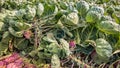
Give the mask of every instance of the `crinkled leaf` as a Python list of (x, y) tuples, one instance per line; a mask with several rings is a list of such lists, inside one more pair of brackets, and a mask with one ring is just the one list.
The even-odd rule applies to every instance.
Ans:
[(68, 56), (72, 53), (71, 52), (69, 48), (69, 44), (66, 40), (62, 39), (60, 39), (60, 43), (63, 49), (64, 51), (65, 49), (66, 56)]
[(95, 54), (93, 60), (95, 63), (100, 64), (104, 62), (108, 62), (108, 58), (106, 58), (106, 59), (101, 57), (97, 54)]
[(112, 48), (110, 44), (105, 40), (101, 38), (100, 38), (96, 40), (96, 45), (95, 49), (100, 59), (109, 59), (109, 58), (112, 54)]
[(59, 55), (54, 54), (52, 57), (51, 62), (51, 68), (60, 68), (60, 60), (58, 56)]
[(96, 27), (100, 30), (105, 33), (112, 34), (116, 34), (120, 33), (120, 25), (115, 22), (111, 21), (102, 21), (99, 23), (97, 23)]
[(70, 12), (78, 12), (74, 6), (76, 4), (73, 2), (68, 2), (67, 11)]
[(104, 13), (104, 8), (103, 8), (95, 5), (91, 7), (90, 11), (95, 11), (101, 14), (102, 16)]

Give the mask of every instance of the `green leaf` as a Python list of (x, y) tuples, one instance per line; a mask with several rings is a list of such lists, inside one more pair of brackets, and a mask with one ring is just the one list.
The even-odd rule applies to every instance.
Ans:
[(115, 22), (107, 20), (108, 21), (102, 21), (99, 23), (97, 23), (96, 27), (103, 32), (109, 34), (119, 34), (120, 32), (120, 25)]
[(55, 43), (51, 43), (51, 44), (47, 46), (47, 50), (52, 54), (58, 54), (59, 56), (60, 50), (59, 45), (58, 45)]
[(78, 12), (74, 6), (75, 6), (75, 3), (73, 2), (68, 2), (67, 11), (70, 12)]
[(23, 19), (23, 16), (26, 14), (25, 9), (19, 9), (16, 13), (16, 17), (19, 19)]
[(13, 35), (15, 37), (20, 37), (18, 38), (23, 37), (23, 31), (16, 31), (11, 27), (8, 28), (8, 29), (11, 35)]
[(25, 50), (28, 46), (29, 40), (24, 39), (20, 38), (21, 39), (16, 38), (14, 41), (14, 47), (15, 47), (20, 50)]
[(0, 0), (0, 6), (1, 6), (6, 2), (4, 0)]
[(102, 0), (103, 3), (106, 3), (110, 1), (111, 0)]
[(4, 52), (5, 54), (8, 49), (8, 44), (7, 44), (0, 42), (0, 57)]
[(99, 21), (101, 18), (101, 14), (96, 11), (89, 11), (86, 16), (86, 18), (85, 16), (86, 22), (91, 23), (99, 22)]
[(27, 20), (33, 20), (33, 18), (34, 18), (36, 14), (36, 10), (35, 6), (27, 5), (25, 17)]
[(37, 54), (38, 54), (38, 57), (42, 57), (39, 55), (42, 55), (39, 51), (43, 49), (43, 48), (39, 46), (37, 49), (33, 50), (34, 48), (32, 50), (29, 54), (32, 58), (33, 57)]
[(52, 4), (45, 4), (44, 7), (44, 11), (43, 16), (45, 16), (53, 14), (57, 12), (58, 11), (58, 7), (57, 9), (56, 5)]
[(60, 2), (59, 4), (62, 9), (66, 10), (68, 6), (69, 5), (65, 2), (61, 1)]
[(105, 15), (101, 17), (101, 21), (107, 21), (107, 20), (111, 21), (114, 20), (110, 17), (112, 16), (106, 15)]
[(95, 63), (100, 64), (104, 62), (108, 62), (108, 58), (106, 59), (101, 57), (97, 54), (95, 54), (93, 59)]
[(71, 52), (69, 48), (69, 44), (66, 40), (62, 39), (60, 39), (60, 43), (62, 48), (63, 48), (64, 51), (65, 49), (66, 56), (68, 56), (72, 53)]
[(0, 21), (0, 30), (1, 32), (4, 25), (4, 23)]
[(102, 16), (104, 13), (104, 8), (103, 8), (95, 5), (90, 7), (92, 8), (88, 11), (95, 11), (101, 14)]
[(4, 19), (6, 16), (6, 14), (4, 13), (0, 13), (0, 21), (4, 21)]
[(113, 18), (115, 19), (116, 23), (120, 23), (120, 16), (119, 12), (114, 12), (112, 15)]
[[(37, 53), (33, 54), (35, 53), (31, 54), (31, 56), (35, 56), (35, 54), (38, 54), (36, 55), (40, 58), (38, 59), (43, 59), (43, 61), (46, 57), (45, 56), (45, 52), (37, 52)], [(50, 56), (51, 58), (51, 55)]]
[(73, 37), (73, 35), (69, 30), (69, 29), (65, 27), (63, 28), (62, 28), (65, 33), (71, 38)]
[(40, 3), (37, 5), (37, 9), (36, 12), (39, 18), (43, 13), (44, 11), (44, 7), (42, 3)]
[(8, 44), (11, 39), (13, 38), (11, 34), (7, 31), (3, 33), (1, 42), (4, 43)]
[(47, 36), (46, 36), (42, 39), (49, 42), (57, 42), (53, 34), (54, 33), (48, 33)]
[(101, 38), (100, 38), (96, 40), (96, 45), (95, 49), (100, 59), (104, 60), (105, 58), (107, 61), (112, 54), (112, 48), (110, 44), (105, 40)]
[(76, 6), (76, 7), (79, 12), (81, 16), (82, 14), (82, 16), (86, 14), (89, 9), (89, 4), (85, 1), (79, 1)]
[(59, 55), (54, 54), (52, 57), (51, 62), (51, 68), (60, 68), (60, 60), (58, 56)]
[(19, 30), (24, 30), (28, 29), (33, 25), (23, 22), (16, 22), (15, 25), (18, 29)]
[(120, 48), (120, 38), (115, 45), (115, 47), (114, 45), (115, 50), (119, 50)]

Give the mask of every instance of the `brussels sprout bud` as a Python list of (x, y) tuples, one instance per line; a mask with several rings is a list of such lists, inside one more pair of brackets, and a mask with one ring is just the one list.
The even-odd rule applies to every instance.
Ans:
[(32, 20), (35, 16), (36, 15), (36, 11), (35, 7), (31, 7), (30, 5), (27, 5), (25, 18), (28, 20)]
[(101, 18), (101, 14), (95, 11), (89, 11), (86, 16), (85, 19), (86, 17), (86, 22), (91, 23), (93, 23), (98, 22)]
[(77, 4), (77, 7), (76, 7), (80, 14), (81, 15), (87, 14), (86, 13), (89, 9), (89, 4), (87, 2), (83, 1), (79, 1)]
[(104, 9), (102, 7), (96, 6), (92, 6), (90, 10), (91, 11), (95, 11), (101, 14), (104, 14)]
[(77, 25), (79, 21), (79, 18), (77, 13), (73, 12), (67, 15), (68, 16), (63, 15), (61, 19), (62, 23), (67, 25), (71, 25), (69, 26), (73, 25)]
[(16, 16), (20, 19), (22, 19), (25, 14), (26, 14), (25, 9), (21, 9), (16, 12)]

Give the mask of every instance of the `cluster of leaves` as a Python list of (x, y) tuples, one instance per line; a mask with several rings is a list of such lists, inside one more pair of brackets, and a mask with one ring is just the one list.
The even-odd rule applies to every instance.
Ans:
[[(120, 9), (120, 2), (117, 0), (85, 0), (79, 0), (81, 1), (75, 0), (27, 0), (0, 0), (0, 57), (9, 54), (13, 52), (16, 52), (29, 59), (29, 63), (30, 62), (34, 64), (39, 68), (41, 68), (47, 66), (47, 67), (51, 66), (52, 68), (69, 67), (101, 67), (119, 67), (120, 53), (120, 13), (119, 15)], [(47, 64), (49, 65), (44, 65)]]

